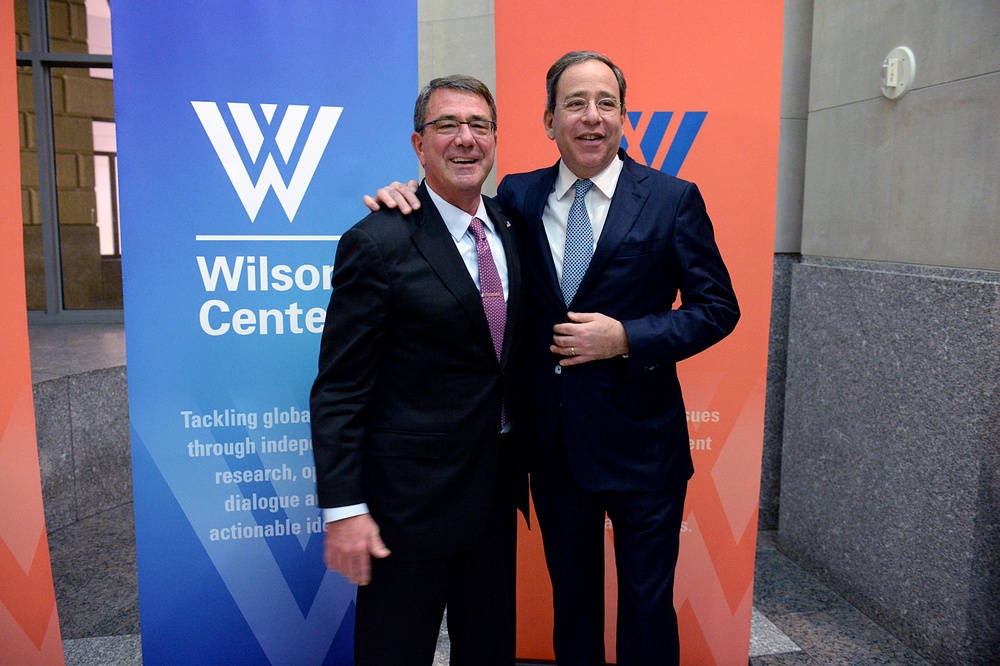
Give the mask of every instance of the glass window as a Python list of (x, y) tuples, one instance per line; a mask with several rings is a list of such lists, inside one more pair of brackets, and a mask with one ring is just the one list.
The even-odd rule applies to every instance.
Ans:
[(113, 170), (115, 165), (114, 116), (112, 82), (109, 78), (91, 76), (90, 69), (61, 67), (51, 69), (52, 101), (60, 257), (64, 309), (69, 310), (121, 309), (122, 303), (120, 251), (117, 245), (117, 196), (112, 190), (117, 180)]
[(120, 229), (118, 213), (117, 165), (115, 123), (95, 120), (93, 124), (94, 148), (94, 178), (96, 202), (96, 222), (99, 232), (101, 256), (121, 257), (120, 237)]
[[(109, 0), (86, 0), (87, 37), (88, 53), (93, 54), (112, 55), (111, 27), (111, 16)], [(108, 69), (103, 72), (110, 74)]]
[(22, 212), (27, 306), (29, 310), (46, 310), (45, 270), (39, 176), (39, 165), (36, 139), (32, 71), (30, 67), (17, 67), (18, 98), (18, 114), (20, 141), (20, 157)]
[(82, 53), (111, 55), (110, 21), (110, 9), (108, 0), (48, 0), (49, 47), (53, 53)]
[(19, 118), (21, 133), (22, 196), (27, 302), (34, 321), (111, 321), (121, 317), (122, 298), (117, 188), (117, 167), (111, 58), (111, 16), (109, 0), (14, 0), (18, 72)]
[(15, 0), (14, 4), (15, 26), (16, 37), (15, 44), (15, 50), (26, 52), (31, 49), (30, 28), (30, 17), (28, 4), (28, 0)]

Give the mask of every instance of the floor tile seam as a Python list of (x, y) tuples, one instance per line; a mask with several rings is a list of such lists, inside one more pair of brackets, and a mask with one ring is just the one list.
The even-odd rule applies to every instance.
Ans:
[[(118, 510), (129, 505), (133, 505), (134, 501), (130, 499), (114, 506), (104, 508), (97, 512), (76, 520), (71, 523), (60, 527), (47, 533), (48, 537), (58, 536), (63, 531), (78, 526), (82, 523), (100, 516), (109, 512)], [(75, 478), (74, 483), (75, 486)]]
[[(817, 652), (817, 647), (806, 645), (806, 641), (809, 637), (808, 633), (798, 637), (794, 627), (800, 626), (802, 621), (791, 626), (779, 621), (786, 619), (798, 619), (807, 621), (811, 616), (825, 614), (828, 610), (816, 610), (814, 611), (799, 611), (779, 614), (771, 621), (791, 640), (803, 650), (797, 654), (804, 655), (808, 661), (804, 662), (810, 666), (842, 666), (846, 663), (840, 655), (833, 656)], [(851, 666), (861, 666), (859, 663)]]
[(117, 363), (114, 359), (103, 361), (95, 361), (89, 359), (85, 362), (74, 364), (69, 368), (64, 376), (69, 379), (75, 378), (93, 373), (103, 372), (111, 370), (122, 369), (126, 369), (126, 363)]
[[(761, 611), (759, 607), (755, 604), (752, 609), (761, 617), (769, 623), (774, 630), (781, 634), (782, 637), (786, 639), (797, 648), (793, 650), (780, 650), (773, 652), (768, 652), (756, 656), (763, 656), (803, 652), (805, 650), (784, 631), (773, 622), (768, 615)], [(770, 627), (766, 629), (770, 632)], [(754, 637), (752, 633), (751, 638)]]
[(61, 379), (66, 376), (42, 370), (39, 370), (33, 367), (32, 372), (32, 385), (33, 387), (45, 382)]
[(803, 568), (792, 560), (789, 560), (812, 580), (813, 584), (808, 588), (808, 592), (823, 592), (835, 598), (820, 608), (803, 611), (798, 611), (785, 614), (791, 616), (803, 616), (834, 611), (851, 612), (855, 613), (872, 624), (875, 629), (882, 635), (898, 643), (915, 656), (922, 658), (911, 646), (893, 633), (861, 606), (851, 601), (836, 589), (833, 582), (829, 584), (825, 583), (815, 575)]
[(931, 666), (931, 663), (909, 643), (893, 633), (872, 616), (865, 610), (848, 601), (847, 603), (853, 610), (872, 624), (879, 634), (881, 640), (890, 643), (895, 643), (913, 658), (919, 660), (920, 666)]
[(73, 524), (77, 523), (86, 518), (81, 518), (80, 501), (81, 503), (81, 488), (80, 471), (77, 464), (77, 443), (75, 435), (75, 430), (73, 422), (73, 412), (72, 385), (67, 377), (66, 386), (67, 396), (66, 396), (68, 428), (69, 446), (70, 456), (73, 473), (72, 477), (73, 499), (73, 515), (75, 519)]
[[(893, 644), (907, 654), (910, 658), (918, 660), (921, 666), (931, 666), (931, 663), (909, 645), (894, 635), (880, 624), (859, 609), (848, 603), (848, 608), (842, 610), (853, 611), (870, 624), (876, 635), (875, 639), (860, 641), (867, 645), (873, 645), (879, 642)], [(811, 648), (802, 646), (803, 637), (796, 637), (796, 631), (787, 629), (774, 619), (770, 620), (791, 640), (802, 648), (803, 652), (814, 658), (823, 659), (822, 664), (842, 664), (842, 661), (829, 661), (823, 656), (815, 655)], [(799, 612), (782, 613), (775, 619), (793, 619), (797, 618), (808, 621), (814, 616), (822, 616), (826, 614), (829, 621), (829, 609)], [(838, 621), (834, 623), (837, 630), (843, 629), (848, 623)]]
[(778, 549), (775, 550), (800, 573), (808, 579), (808, 587), (803, 589), (811, 593), (817, 592), (829, 594), (836, 598), (833, 604), (840, 604), (848, 606), (856, 610), (860, 610), (834, 587), (836, 581), (825, 582), (819, 576), (803, 566), (790, 556)]
[(57, 368), (49, 366), (40, 367), (33, 364), (32, 369), (32, 385), (36, 386), (40, 384), (53, 381), (64, 380), (68, 381), (74, 378), (91, 373), (126, 368), (126, 364), (105, 364), (100, 367), (95, 367), (89, 366), (84, 369), (74, 368), (67, 369), (64, 365)]
[(797, 654), (808, 655), (809, 653), (806, 649), (800, 646), (790, 638), (788, 639), (794, 643), (798, 649), (788, 650), (783, 649), (779, 650), (766, 652), (752, 655), (751, 656), (755, 658), (760, 657)]
[[(65, 404), (68, 426), (67, 430), (69, 449), (69, 464), (72, 471), (71, 485), (73, 522), (46, 534), (49, 536), (80, 521), (79, 500), (80, 499), (76, 451), (76, 444), (73, 430), (71, 388), (68, 378), (60, 388), (60, 403)], [(67, 377), (59, 377), (60, 381)]]

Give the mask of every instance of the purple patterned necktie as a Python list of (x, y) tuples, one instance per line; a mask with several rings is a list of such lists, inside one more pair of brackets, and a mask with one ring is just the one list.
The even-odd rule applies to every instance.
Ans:
[(494, 347), (498, 360), (500, 359), (506, 318), (506, 304), (504, 298), (502, 283), (487, 240), (482, 220), (473, 217), (469, 229), (475, 240), (478, 259), (480, 286), (483, 306), (489, 325)]
[[(487, 240), (482, 220), (473, 217), (469, 226), (469, 230), (475, 240), (478, 262), (480, 287), (483, 306), (489, 326), (494, 348), (498, 361), (501, 356), (506, 318), (506, 304), (504, 296), (502, 283)], [(501, 422), (503, 426), (506, 422), (505, 409), (502, 407)]]

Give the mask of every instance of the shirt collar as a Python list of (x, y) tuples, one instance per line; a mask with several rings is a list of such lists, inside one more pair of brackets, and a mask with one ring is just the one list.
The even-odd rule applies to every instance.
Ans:
[(482, 197), (480, 196), (477, 212), (475, 216), (469, 214), (463, 210), (449, 203), (438, 194), (428, 185), (427, 190), (446, 226), (457, 243), (467, 232), (473, 217), (478, 217), (487, 226), (491, 225)]
[[(623, 165), (623, 161), (620, 156), (616, 155), (609, 165), (599, 173), (590, 179), (601, 193), (610, 200), (613, 196)], [(579, 178), (567, 167), (564, 161), (560, 159), (558, 176), (555, 184), (554, 191), (558, 199), (562, 199), (573, 186)]]

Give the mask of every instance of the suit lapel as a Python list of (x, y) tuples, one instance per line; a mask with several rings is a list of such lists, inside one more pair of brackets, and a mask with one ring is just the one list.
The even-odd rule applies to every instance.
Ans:
[(550, 298), (559, 303), (564, 301), (549, 243), (542, 219), (544, 210), (558, 175), (558, 161), (554, 166), (544, 172), (539, 180), (528, 192), (525, 199), (525, 222), (527, 223), (530, 241), (526, 249), (535, 255), (535, 263), (542, 278), (541, 284), (532, 286), (545, 290)]
[(648, 177), (624, 151), (619, 151), (625, 160), (623, 166), (601, 235), (590, 263), (578, 290), (578, 294), (585, 293), (591, 285), (599, 281), (599, 276), (605, 265), (617, 250), (635, 223), (641, 210), (649, 195), (649, 190), (642, 182)]
[(472, 323), (482, 342), (492, 350), (493, 346), (488, 322), (482, 305), (481, 294), (474, 283), (449, 231), (426, 190), (426, 186), (422, 183), (417, 193), (422, 205), (416, 227), (412, 237), (413, 242), (446, 287), (454, 296)]

